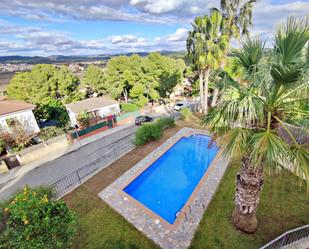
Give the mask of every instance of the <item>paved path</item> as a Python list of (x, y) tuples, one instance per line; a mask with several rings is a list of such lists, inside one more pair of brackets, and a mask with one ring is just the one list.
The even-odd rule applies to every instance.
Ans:
[[(126, 125), (124, 126), (119, 126), (88, 138), (81, 140), (81, 143), (75, 143), (68, 147), (67, 151), (61, 152), (63, 155), (55, 154), (51, 155), (47, 158), (37, 161), (31, 165), (21, 167), (21, 172), (16, 172), (16, 177), (1, 188), (0, 193), (0, 200), (4, 200), (17, 190), (26, 185), (33, 186), (48, 184), (67, 174), (80, 168), (90, 162), (95, 160), (105, 153), (108, 146), (118, 140), (134, 133), (137, 128), (135, 125)], [(42, 165), (41, 161), (43, 160), (47, 161)]]

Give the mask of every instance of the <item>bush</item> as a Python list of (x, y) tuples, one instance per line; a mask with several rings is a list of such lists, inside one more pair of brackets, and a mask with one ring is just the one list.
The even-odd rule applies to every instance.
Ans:
[(187, 120), (192, 117), (192, 111), (188, 108), (184, 108), (180, 110), (181, 118), (183, 120)]
[(151, 141), (159, 139), (162, 135), (163, 130), (155, 123), (151, 123), (153, 124), (144, 124), (136, 131), (135, 142), (136, 145), (142, 145), (147, 143)]
[(75, 217), (63, 201), (51, 201), (52, 191), (46, 188), (33, 189), (25, 187), (22, 192), (16, 194), (5, 207), (3, 210), (2, 227), (1, 225), (2, 231), (0, 235), (0, 248), (5, 248), (10, 249), (17, 248), (21, 249), (34, 248), (60, 249), (69, 246), (72, 238), (75, 233)]
[(135, 137), (135, 144), (138, 145), (143, 145), (151, 141), (158, 140), (162, 135), (164, 130), (169, 128), (175, 126), (175, 121), (171, 118), (161, 118), (159, 119), (153, 123), (148, 124), (146, 123), (141, 126), (136, 132)]
[[(0, 154), (5, 148), (5, 142), (3, 138), (1, 137), (0, 138)], [(1, 132), (0, 134), (1, 135)]]
[(87, 112), (83, 112), (79, 113), (77, 117), (77, 121), (78, 125), (84, 128), (86, 128), (90, 126), (90, 114)]
[(134, 112), (139, 110), (139, 108), (136, 104), (128, 103), (124, 103), (119, 106), (121, 106), (121, 110), (125, 112)]
[(161, 118), (156, 121), (156, 122), (159, 127), (163, 130), (170, 128), (175, 126), (175, 120), (171, 118)]
[(62, 128), (53, 126), (52, 127), (48, 127), (42, 128), (39, 134), (39, 137), (44, 140), (45, 140), (45, 141), (58, 136), (64, 134), (65, 132)]

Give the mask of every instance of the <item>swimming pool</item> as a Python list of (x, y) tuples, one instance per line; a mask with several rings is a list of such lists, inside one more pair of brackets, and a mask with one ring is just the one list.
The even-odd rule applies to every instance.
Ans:
[(145, 206), (153, 212), (158, 215), (170, 224), (174, 223), (179, 213), (186, 203), (204, 175), (219, 150), (217, 146), (208, 135), (195, 134), (188, 137), (183, 137), (168, 150), (137, 177), (123, 189), (123, 191)]

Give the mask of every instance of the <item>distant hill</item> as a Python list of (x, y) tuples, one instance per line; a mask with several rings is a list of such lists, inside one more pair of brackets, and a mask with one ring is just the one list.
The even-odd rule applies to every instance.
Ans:
[[(131, 53), (103, 55), (83, 56), (74, 56), (54, 55), (46, 57), (40, 56), (0, 56), (0, 63), (7, 63), (18, 64), (23, 63), (34, 64), (47, 63), (45, 64), (60, 63), (76, 62), (95, 61), (106, 61), (112, 57), (118, 56), (121, 55), (125, 55), (129, 56), (133, 54), (138, 54), (141, 56), (146, 56), (150, 53), (146, 52), (140, 52), (136, 53)], [(163, 51), (162, 50), (161, 54), (175, 58), (184, 58), (185, 52)]]

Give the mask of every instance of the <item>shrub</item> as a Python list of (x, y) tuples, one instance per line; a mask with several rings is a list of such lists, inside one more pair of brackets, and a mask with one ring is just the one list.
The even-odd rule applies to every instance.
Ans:
[(147, 143), (151, 141), (159, 139), (162, 135), (163, 130), (155, 123), (151, 123), (153, 124), (144, 124), (136, 131), (135, 142), (136, 145), (142, 145)]
[(139, 110), (139, 108), (136, 104), (128, 103), (124, 103), (119, 106), (121, 106), (121, 110), (125, 112), (134, 112)]
[(75, 233), (75, 217), (63, 201), (51, 201), (52, 193), (48, 188), (32, 189), (26, 186), (22, 191), (16, 194), (5, 207), (3, 210), (2, 226), (2, 231), (0, 235), (0, 248), (5, 248), (10, 249), (17, 248), (21, 249), (34, 248), (38, 248), (57, 249), (64, 248), (70, 245), (70, 241)]
[(159, 127), (163, 130), (170, 128), (175, 126), (175, 122), (174, 119), (170, 118), (161, 118), (156, 121), (156, 122)]
[[(5, 142), (3, 138), (1, 137), (0, 138), (0, 154), (5, 148)], [(1, 132), (0, 134), (1, 135)]]
[(39, 134), (39, 137), (44, 140), (48, 140), (50, 139), (58, 136), (64, 134), (65, 131), (62, 128), (53, 126), (52, 127), (48, 127), (42, 128)]
[(80, 124), (78, 125), (83, 127), (86, 128), (90, 126), (90, 114), (86, 112), (82, 112), (78, 114), (77, 119), (77, 123)]
[(171, 118), (161, 118), (156, 121), (152, 123), (148, 124), (146, 123), (141, 126), (136, 132), (135, 137), (135, 144), (138, 145), (143, 145), (149, 142), (154, 140), (158, 140), (162, 135), (164, 130), (169, 128), (175, 126), (175, 121)]
[(181, 118), (183, 120), (187, 120), (192, 117), (192, 111), (188, 108), (184, 108), (180, 110)]

